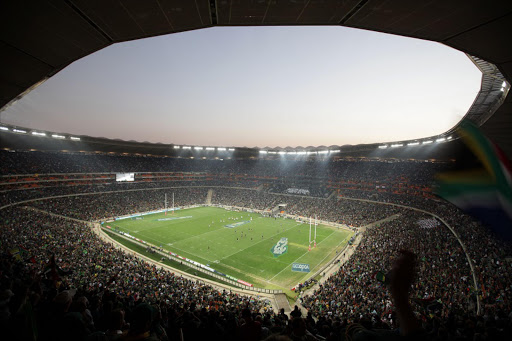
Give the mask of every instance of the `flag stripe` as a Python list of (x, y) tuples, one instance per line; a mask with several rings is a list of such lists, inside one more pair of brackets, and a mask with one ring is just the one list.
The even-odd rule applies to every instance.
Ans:
[(464, 120), (460, 125), (457, 131), (467, 146), (483, 165), (483, 169), (458, 172), (444, 173), (437, 176), (438, 185), (437, 194), (480, 220), (494, 231), (506, 239), (512, 240), (512, 168), (504, 153), (481, 132), (478, 127), (468, 120)]
[(468, 146), (476, 155), (490, 174), (496, 181), (497, 189), (512, 200), (512, 190), (509, 179), (511, 178), (510, 173), (507, 168), (507, 163), (501, 162), (500, 158), (505, 156), (502, 154), (497, 154), (498, 150), (479, 130), (474, 124), (467, 120), (466, 120), (461, 123), (460, 132), (461, 136)]

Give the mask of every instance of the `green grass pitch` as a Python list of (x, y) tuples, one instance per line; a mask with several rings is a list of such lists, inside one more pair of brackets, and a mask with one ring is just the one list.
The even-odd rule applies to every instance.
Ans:
[[(146, 215), (143, 219), (137, 220), (126, 219), (113, 222), (108, 225), (168, 251), (173, 251), (179, 255), (209, 266), (219, 271), (253, 284), (260, 288), (289, 290), (298, 283), (303, 282), (341, 251), (352, 235), (351, 231), (321, 225), (317, 226), (317, 247), (308, 252), (309, 224), (302, 224), (290, 219), (265, 218), (256, 213), (236, 212), (214, 207), (203, 207), (175, 211), (175, 213)], [(271, 250), (282, 237), (288, 238), (288, 251), (282, 255), (275, 258)], [(311, 273), (295, 272), (290, 269), (293, 262), (310, 264)], [(243, 221), (250, 222), (231, 228), (225, 226)], [(234, 220), (228, 218), (238, 218)]]

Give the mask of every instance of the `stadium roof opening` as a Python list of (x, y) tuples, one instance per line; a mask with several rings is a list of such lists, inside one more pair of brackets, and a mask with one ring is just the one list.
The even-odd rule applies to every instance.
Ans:
[(463, 53), (437, 43), (343, 27), (217, 27), (115, 44), (75, 62), (34, 90), (2, 113), (2, 122), (32, 129), (56, 131), (76, 135), (103, 136), (120, 139), (205, 146), (295, 146), (302, 145), (323, 146), (408, 140), (437, 135), (450, 129), (465, 115), (479, 89), (481, 73)]

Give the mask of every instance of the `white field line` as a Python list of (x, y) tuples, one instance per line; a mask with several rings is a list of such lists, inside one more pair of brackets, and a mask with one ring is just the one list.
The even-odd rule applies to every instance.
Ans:
[[(249, 248), (259, 244), (260, 243), (267, 241), (270, 238), (266, 238), (262, 240), (261, 240), (255, 244), (249, 246), (236, 252), (235, 252), (220, 259), (221, 260), (228, 258), (232, 256)], [(298, 225), (294, 225), (288, 229), (282, 232), (279, 232), (275, 234), (270, 237), (271, 238), (277, 235), (292, 229), (293, 228), (301, 224), (296, 224)]]
[[(198, 238), (211, 233), (219, 232), (224, 230), (224, 225), (223, 225), (219, 227), (221, 228), (212, 227), (214, 228), (214, 230), (202, 233), (203, 234), (197, 235), (190, 235), (189, 233), (183, 232), (186, 234), (191, 236), (181, 239), (176, 243), (190, 239), (198, 237)], [(161, 228), (165, 226), (156, 226), (154, 227), (148, 228), (143, 231), (147, 231), (156, 228)], [(186, 251), (182, 250), (180, 251), (184, 251), (184, 252)]]
[[(190, 238), (186, 238), (174, 243), (170, 248), (175, 249), (191, 255), (198, 258), (207, 260), (210, 261), (214, 261), (205, 257), (208, 255), (198, 255), (190, 251), (175, 246), (175, 244), (187, 239), (191, 239)], [(222, 260), (245, 250), (248, 248), (267, 240), (269, 238), (267, 238), (255, 244), (251, 245), (246, 248), (237, 251), (231, 254), (221, 258), (217, 258), (216, 260)], [(140, 232), (137, 234), (147, 239), (158, 242), (153, 246), (158, 246), (163, 243), (153, 238), (144, 233)], [(298, 225), (293, 225), (293, 226), (286, 230), (284, 231), (287, 231)], [(203, 235), (207, 233), (205, 233), (198, 236), (198, 237)], [(252, 268), (258, 270), (260, 269)], [(213, 232), (217, 232), (215, 231), (210, 231)], [(222, 230), (217, 230), (220, 231)], [(206, 232), (209, 233), (211, 232)], [(274, 236), (276, 235), (271, 235)], [(243, 265), (246, 266), (248, 265)]]
[[(311, 269), (313, 270), (319, 266), (329, 255), (331, 253), (328, 253), (321, 261), (317, 263), (318, 264)], [(335, 246), (338, 247), (344, 243), (348, 238), (350, 236), (347, 236), (344, 240), (337, 245)], [(312, 270), (311, 272), (313, 272)]]
[(194, 256), (195, 257), (202, 259), (204, 259), (210, 262), (214, 262), (214, 260), (211, 260), (204, 257), (206, 256), (201, 256), (189, 251), (184, 250), (180, 248), (176, 247), (173, 244), (172, 248), (183, 252)]
[[(255, 244), (253, 244), (243, 249), (239, 249), (239, 250), (233, 253), (221, 258), (217, 258), (216, 260), (220, 262), (221, 261), (232, 256), (245, 250), (260, 243), (268, 240), (268, 238), (262, 240)], [(192, 255), (195, 257), (208, 260), (213, 261), (208, 259), (204, 256), (201, 256), (189, 251), (184, 250), (175, 246), (176, 245), (172, 245), (172, 248)], [(297, 224), (292, 226), (284, 231), (282, 232), (285, 232), (301, 224)], [(243, 266), (248, 267), (259, 271), (260, 269), (249, 266), (246, 264)], [(278, 234), (283, 233), (281, 232), (280, 232), (270, 236), (273, 237)], [(237, 270), (241, 271), (240, 269)], [(263, 278), (260, 279), (264, 280)]]
[[(175, 246), (176, 243), (173, 243), (172, 248), (189, 254), (200, 259), (204, 259), (213, 262), (213, 260), (209, 260), (204, 256), (198, 255), (190, 251), (184, 250), (180, 248)], [(249, 246), (243, 249), (240, 249), (237, 251), (224, 257), (220, 258), (221, 261), (243, 251), (251, 247), (266, 241), (270, 238), (266, 238), (257, 243)], [(270, 279), (265, 281), (269, 282), (282, 272), (288, 268), (288, 266), (295, 262), (307, 254), (307, 251), (296, 259), (296, 260), (291, 263), (287, 264), (283, 269)], [(218, 230), (206, 232), (198, 236), (197, 235), (187, 238), (179, 240), (177, 243), (189, 239), (202, 236), (206, 234), (217, 232), (223, 230), (218, 228)], [(277, 235), (290, 230), (302, 224), (295, 224), (289, 228), (275, 234), (271, 235), (270, 239), (271, 238)], [(153, 238), (148, 236), (144, 233), (139, 232), (138, 234), (158, 243), (154, 246), (158, 246), (160, 242)], [(319, 245), (334, 233), (338, 230), (334, 230), (321, 242), (317, 244)], [(260, 270), (255, 268), (248, 266), (253, 269)], [(146, 229), (144, 232), (148, 231), (150, 229)], [(219, 258), (216, 259), (219, 260)]]
[[(178, 243), (192, 238), (199, 237), (203, 236), (204, 235), (220, 231), (222, 231), (222, 229), (217, 229), (215, 230), (206, 232), (199, 235), (190, 235), (189, 233), (185, 232), (180, 232), (180, 234), (185, 234), (190, 236), (191, 237), (184, 238), (172, 243)], [(143, 230), (141, 231), (146, 232), (147, 232), (153, 229), (159, 228), (163, 228), (165, 226), (153, 226), (155, 227), (150, 227)], [(140, 232), (139, 230), (138, 234), (148, 236)], [(150, 237), (149, 237), (147, 238), (151, 238), (152, 240), (156, 240)], [(130, 231), (134, 233), (136, 232), (134, 231)]]
[[(162, 245), (161, 241), (159, 241), (143, 233), (139, 232), (138, 234), (144, 237), (144, 239), (148, 240), (148, 239), (154, 242), (156, 241), (158, 243), (152, 245), (158, 247), (161, 243)], [(179, 250), (186, 253), (193, 255), (195, 257), (208, 260), (203, 256), (198, 255), (192, 252), (181, 249), (173, 245), (172, 244), (172, 248), (175, 249)], [(166, 249), (165, 251), (167, 251)]]

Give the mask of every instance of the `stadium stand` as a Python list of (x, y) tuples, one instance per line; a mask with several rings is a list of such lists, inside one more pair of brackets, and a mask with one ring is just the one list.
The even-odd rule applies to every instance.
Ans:
[[(294, 339), (294, 333), (313, 335), (319, 339), (344, 340), (356, 335), (386, 338), (400, 327), (397, 305), (389, 291), (376, 277), (388, 274), (401, 249), (411, 249), (417, 257), (418, 273), (410, 294), (416, 321), (420, 323), (419, 336), (432, 339), (496, 339), (509, 333), (511, 322), (511, 295), (512, 285), (511, 250), (480, 225), (448, 203), (433, 199), (429, 191), (434, 175), (442, 169), (451, 168), (451, 164), (405, 162), (341, 161), (328, 163), (324, 173), (312, 170), (302, 162), (290, 162), (284, 170), (271, 161), (261, 162), (246, 160), (224, 164), (210, 161), (173, 160), (151, 157), (111, 156), (0, 152), (3, 180), (2, 205), (0, 237), (2, 250), (2, 326), (11, 339), (38, 339), (45, 340), (84, 339), (96, 337), (133, 339), (135, 335), (147, 333), (160, 340), (177, 338), (192, 339), (239, 339), (243, 316), (266, 336), (284, 335)], [(162, 195), (169, 187), (178, 193), (178, 205), (203, 204), (210, 190), (212, 203), (266, 210), (286, 202), (288, 213), (307, 216), (314, 212), (324, 220), (362, 227), (363, 238), (354, 255), (331, 276), (323, 280), (312, 294), (301, 292), (301, 302), (308, 312), (307, 316), (287, 324), (267, 302), (225, 290), (219, 291), (205, 284), (168, 272), (118, 250), (96, 236), (88, 225), (53, 216), (35, 214), (26, 206), (86, 221), (162, 208)], [(119, 184), (111, 174), (112, 170), (133, 171), (151, 175), (153, 180)], [(311, 188), (310, 195), (283, 193), (288, 188)], [(208, 174), (189, 180), (183, 173)], [(371, 224), (389, 216), (394, 218), (376, 225)], [(152, 322), (149, 329), (140, 323), (145, 319)], [(27, 181), (38, 186), (28, 188), (21, 186)], [(154, 178), (158, 172), (167, 172), (164, 178)], [(434, 214), (438, 219), (408, 206)], [(170, 176), (170, 172), (182, 174), (181, 178)], [(475, 288), (471, 265), (478, 284)], [(246, 307), (254, 320), (247, 319)], [(448, 229), (447, 224), (456, 232), (457, 238)], [(101, 182), (90, 181), (102, 175)], [(85, 185), (76, 184), (77, 179), (85, 181)], [(129, 327), (122, 322), (124, 318), (131, 323)], [(226, 174), (238, 181), (226, 180)]]
[[(210, 300), (202, 306), (177, 302), (178, 297), (189, 293), (191, 282), (178, 282), (169, 274), (161, 274), (178, 287), (178, 295), (152, 306), (136, 301), (132, 295), (123, 297), (108, 290), (90, 292), (69, 290), (66, 283), (57, 289), (48, 278), (38, 280), (39, 268), (12, 258), (10, 238), (37, 243), (29, 234), (35, 230), (52, 230), (51, 238), (56, 244), (65, 246), (66, 234), (57, 232), (67, 227), (66, 232), (87, 240), (89, 234), (81, 228), (55, 218), (32, 216), (28, 211), (4, 206), (49, 196), (119, 191), (184, 185), (169, 173), (166, 177), (173, 180), (157, 181), (154, 172), (197, 171), (212, 172), (216, 177), (203, 175), (186, 184), (251, 188), (268, 193), (265, 189), (302, 188), (319, 195), (339, 196), (411, 206), (433, 212), (454, 229), (465, 247), (480, 284), (474, 289), (481, 300), (481, 314), (475, 314), (471, 301), (474, 293), (455, 293), (452, 307), (418, 304), (417, 311), (422, 330), (416, 330), (417, 323), (402, 323), (400, 331), (415, 331), (413, 338), (444, 340), (500, 340), (509, 335), (512, 316), (510, 304), (511, 278), (510, 249), (492, 236), (481, 226), (448, 204), (435, 200), (429, 191), (430, 175), (435, 174), (434, 165), (426, 163), (413, 168), (411, 162), (395, 162), (393, 166), (377, 163), (370, 166), (350, 162), (330, 176), (319, 174), (315, 181), (288, 171), (278, 174), (269, 166), (260, 166), (259, 173), (272, 175), (275, 179), (247, 177), (247, 166), (254, 161), (231, 161), (232, 173), (215, 171), (226, 166), (196, 166), (195, 162), (163, 159), (146, 164), (147, 159), (98, 156), (41, 155), (35, 152), (12, 156), (0, 151), (1, 195), (2, 235), (0, 317), (3, 339), (43, 340), (96, 339), (239, 339), (238, 324), (245, 321), (261, 332), (260, 337), (284, 334), (281, 339), (323, 339), (337, 340), (398, 338), (398, 332), (384, 333), (382, 329), (395, 328), (398, 314), (383, 316), (379, 304), (388, 297), (371, 285), (362, 295), (364, 306), (356, 308), (349, 314), (320, 299), (318, 305), (306, 296), (303, 300), (312, 307), (305, 318), (296, 317), (288, 323), (288, 315), (268, 312), (251, 319), (247, 311)], [(287, 25), (341, 25), (436, 41), (468, 53), (484, 74), (480, 99), (475, 100), (476, 108), (468, 113), (503, 148), (508, 156), (512, 155), (510, 95), (489, 104), (488, 97), (506, 85), (508, 91), (512, 72), (509, 43), (510, 7), (506, 2), (466, 1), (449, 2), (443, 1), (416, 2), (364, 0), (348, 1), (234, 2), (205, 0), (184, 3), (177, 7), (161, 2), (88, 2), (84, 1), (8, 2), (2, 7), (3, 21), (2, 55), (8, 67), (2, 78), (1, 104), (3, 108), (74, 61), (114, 43), (152, 36), (214, 26)], [(343, 269), (354, 286), (361, 287), (360, 281), (369, 281), (349, 265), (370, 271), (380, 269), (366, 259), (353, 263), (359, 257), (357, 252)], [(149, 181), (131, 184), (116, 184), (111, 177), (91, 173), (114, 171), (148, 172)], [(436, 248), (430, 251), (422, 247), (420, 253), (438, 255), (442, 264), (448, 262), (457, 277), (466, 265), (460, 257), (448, 258)], [(371, 252), (372, 242), (398, 245), (368, 227), (368, 238), (362, 239), (361, 252)], [(436, 276), (446, 277), (446, 285), (433, 291), (441, 297), (453, 287), (464, 288), (464, 283), (440, 271)], [(409, 244), (410, 238), (396, 220), (383, 224), (382, 229), (405, 238), (404, 245)], [(109, 145), (112, 152), (138, 152), (139, 145), (126, 142)], [(438, 241), (457, 248), (444, 232), (431, 230), (432, 245)], [(110, 142), (89, 140), (85, 150), (94, 151)], [(134, 261), (132, 266), (142, 273), (152, 276), (155, 270)], [(239, 190), (233, 192), (233, 199), (225, 190), (220, 190), (223, 199), (239, 202)], [(410, 270), (406, 256), (393, 267), (399, 271)], [(55, 267), (50, 259), (50, 275), (69, 260), (57, 258)], [(99, 212), (80, 212), (82, 200), (78, 199), (75, 214), (93, 216)], [(345, 275), (337, 273), (325, 285), (343, 282)], [(169, 147), (153, 145), (148, 153), (161, 154)], [(44, 262), (47, 245), (43, 250), (30, 250), (29, 255), (38, 255)], [(69, 144), (56, 141), (53, 150), (69, 149)], [(92, 237), (88, 246), (109, 249)], [(371, 295), (376, 295), (375, 314), (369, 310)], [(18, 137), (3, 139), (3, 145), (16, 150), (10, 141)], [(379, 172), (364, 172), (373, 166), (380, 168)], [(133, 200), (132, 207), (147, 205)], [(69, 204), (55, 199), (52, 205)], [(112, 212), (123, 211), (112, 203)], [(383, 185), (380, 180), (396, 174)], [(212, 301), (216, 309), (205, 309)], [(414, 231), (419, 237), (428, 231)], [(36, 143), (25, 143), (30, 150)], [(342, 292), (340, 299), (351, 299)], [(496, 91), (488, 84), (497, 83)], [(349, 171), (352, 166), (362, 172)], [(434, 260), (424, 255), (429, 263)]]

